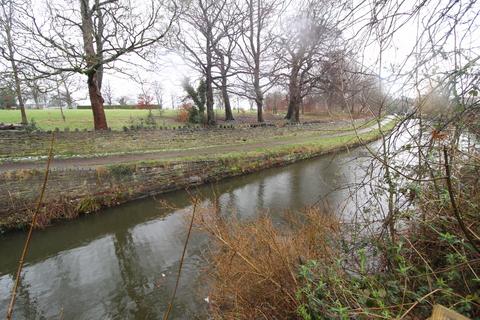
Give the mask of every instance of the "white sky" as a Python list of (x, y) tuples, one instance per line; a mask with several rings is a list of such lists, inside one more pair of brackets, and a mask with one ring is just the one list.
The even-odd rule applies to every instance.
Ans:
[[(145, 86), (148, 90), (150, 84), (156, 81), (161, 84), (163, 91), (163, 101), (165, 106), (171, 108), (171, 96), (174, 95), (177, 104), (180, 98), (185, 95), (181, 86), (181, 81), (186, 77), (192, 77), (194, 71), (185, 64), (183, 60), (179, 55), (172, 53), (168, 53), (159, 58), (155, 64), (141, 63), (144, 64), (143, 68), (138, 68), (134, 66), (129, 66), (129, 76), (112, 70), (106, 70), (104, 77), (104, 85), (108, 82), (112, 89), (115, 101), (122, 96), (127, 96), (135, 103), (138, 95), (142, 92), (142, 84), (135, 80), (140, 78), (145, 81)], [(81, 104), (89, 104), (88, 98), (77, 103)], [(140, 62), (136, 59), (134, 63), (138, 64)], [(81, 97), (86, 95), (86, 91), (83, 95), (78, 95)], [(153, 96), (153, 92), (149, 93)]]
[[(128, 69), (129, 76), (112, 70), (105, 70), (104, 85), (108, 83), (112, 89), (115, 101), (122, 96), (128, 96), (133, 103), (137, 100), (137, 96), (142, 92), (140, 83), (131, 78), (140, 78), (147, 83), (155, 81), (159, 82), (163, 89), (163, 102), (166, 107), (171, 108), (171, 96), (176, 97), (175, 105), (179, 104), (179, 99), (185, 95), (181, 87), (181, 81), (186, 77), (196, 79), (199, 75), (184, 63), (181, 57), (177, 54), (172, 52), (158, 56), (153, 63), (146, 63), (131, 55), (125, 59), (136, 64), (142, 64), (144, 68), (138, 68), (134, 65), (116, 64), (124, 69)], [(401, 65), (406, 61), (407, 57), (415, 47), (417, 29), (416, 20), (412, 20), (400, 29), (396, 34), (391, 44), (384, 52), (382, 56), (383, 62), (382, 77), (391, 79)], [(364, 65), (378, 72), (378, 43), (370, 43), (359, 56), (362, 56)], [(398, 95), (403, 94), (412, 95), (412, 90), (410, 86), (405, 86), (404, 79), (396, 79), (395, 83), (386, 81), (385, 86), (390, 89), (392, 94)], [(347, 29), (346, 34), (356, 32), (359, 25), (364, 25), (367, 21), (361, 21), (362, 10), (368, 11), (372, 8), (364, 4), (364, 8), (356, 13), (352, 20), (357, 22)], [(436, 58), (422, 72), (434, 72), (433, 67), (441, 68), (443, 67), (450, 68), (454, 62), (448, 59), (443, 60)], [(474, 29), (474, 33), (464, 40), (465, 45), (471, 46), (476, 43), (480, 48), (480, 29)], [(76, 102), (82, 104), (89, 104), (85, 90), (81, 90), (75, 94), (76, 99), (82, 99)], [(422, 8), (421, 22), (429, 18), (431, 7)], [(415, 61), (413, 57), (404, 66), (403, 72), (411, 71)], [(418, 0), (406, 0), (407, 8), (413, 8)], [(240, 105), (245, 108), (249, 107), (248, 102), (244, 101)], [(444, 3), (448, 0), (440, 0), (432, 5)], [(86, 81), (84, 76), (80, 81)], [(362, 0), (352, 1), (356, 3)]]

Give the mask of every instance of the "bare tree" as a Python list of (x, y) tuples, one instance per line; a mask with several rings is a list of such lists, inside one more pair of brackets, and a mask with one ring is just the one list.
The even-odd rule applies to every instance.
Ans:
[(57, 82), (57, 91), (59, 92), (59, 96), (65, 103), (68, 109), (72, 109), (74, 104), (75, 100), (72, 94), (74, 91), (78, 91), (79, 87), (78, 78), (76, 78), (76, 74), (61, 73)]
[(104, 87), (103, 89), (103, 93), (107, 104), (111, 106), (113, 101), (113, 91), (111, 87), (109, 82), (107, 82)]
[(339, 35), (339, 31), (337, 31), (335, 26), (336, 20), (332, 17), (335, 11), (332, 1), (304, 1), (298, 9), (295, 14), (285, 19), (282, 26), (277, 42), (279, 48), (277, 51), (277, 56), (283, 69), (282, 76), (287, 79), (289, 100), (288, 110), (285, 119), (299, 123), (300, 107), (303, 99), (318, 82), (322, 76), (319, 67), (327, 57), (327, 53), (332, 50)]
[(224, 34), (219, 34), (217, 41), (213, 42), (214, 55), (214, 63), (218, 72), (218, 76), (214, 76), (214, 81), (217, 87), (220, 91), (222, 103), (225, 110), (225, 121), (233, 121), (234, 119), (229, 94), (233, 90), (229, 89), (228, 81), (232, 76), (236, 75), (238, 71), (234, 67), (234, 60), (237, 58), (235, 54), (239, 44), (239, 40), (244, 30), (244, 24), (246, 16), (238, 5), (236, 1), (227, 1), (225, 5), (222, 9), (219, 16), (219, 24), (221, 29), (225, 30)]
[(154, 99), (151, 92), (153, 88), (149, 83), (149, 81), (142, 75), (138, 71), (134, 77), (132, 77), (137, 84), (138, 84), (140, 89), (140, 93), (137, 98), (137, 104), (138, 104), (150, 107)]
[(163, 106), (163, 88), (161, 84), (157, 81), (153, 81), (151, 86), (157, 104), (159, 109), (162, 110)]
[(182, 13), (179, 26), (180, 32), (177, 33), (177, 42), (184, 58), (193, 68), (198, 70), (205, 77), (206, 96), (207, 124), (211, 125), (215, 124), (213, 87), (214, 83), (214, 78), (213, 73), (215, 48), (227, 31), (223, 29), (220, 23), (222, 11), (227, 4), (227, 0), (215, 1), (217, 0), (200, 0), (188, 2), (182, 9)]
[(40, 108), (41, 102), (42, 94), (45, 94), (47, 92), (46, 88), (42, 88), (41, 81), (37, 79), (32, 79), (34, 80), (28, 81), (26, 83), (27, 87), (29, 88), (30, 96), (33, 100), (36, 108)]
[(239, 41), (240, 43), (239, 47), (243, 62), (240, 67), (243, 71), (243, 75), (237, 79), (243, 84), (242, 94), (246, 94), (247, 98), (254, 100), (257, 108), (257, 122), (264, 122), (263, 113), (263, 105), (264, 95), (273, 85), (272, 77), (275, 73), (276, 65), (275, 61), (271, 59), (272, 55), (273, 39), (270, 34), (276, 13), (279, 13), (279, 8), (283, 5), (283, 1), (279, 0), (245, 0), (245, 5), (243, 9), (247, 16), (244, 25), (244, 31)]
[(16, 48), (19, 44), (14, 37), (15, 32), (14, 28), (16, 27), (17, 21), (16, 12), (20, 6), (25, 5), (25, 3), (13, 0), (1, 0), (0, 23), (0, 36), (5, 47), (1, 46), (0, 50), (3, 58), (7, 60), (10, 65), (16, 95), (21, 113), (21, 123), (25, 125), (28, 124), (28, 121), (25, 110), (24, 98), (22, 92), (20, 74), (21, 71), (17, 62)]
[(106, 67), (113, 67), (114, 62), (121, 61), (124, 56), (133, 52), (142, 58), (147, 53), (146, 49), (157, 43), (166, 36), (176, 16), (176, 7), (173, 3), (172, 15), (165, 20), (165, 9), (163, 3), (153, 1), (148, 4), (129, 1), (103, 1), (95, 0), (93, 4), (86, 0), (79, 0), (79, 7), (72, 7), (70, 2), (52, 1), (46, 0), (45, 4), (48, 9), (43, 16), (34, 15), (27, 11), (23, 12), (31, 23), (24, 25), (36, 47), (24, 48), (22, 52), (22, 63), (27, 64), (34, 69), (36, 73), (46, 77), (66, 72), (73, 72), (86, 75), (88, 88), (94, 119), (94, 126), (96, 130), (103, 130), (108, 128), (103, 106), (104, 100), (101, 93), (102, 70)]

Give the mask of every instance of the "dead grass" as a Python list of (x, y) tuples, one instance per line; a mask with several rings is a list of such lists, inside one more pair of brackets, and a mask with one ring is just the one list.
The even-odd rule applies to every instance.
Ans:
[(299, 287), (297, 275), (299, 266), (309, 260), (333, 261), (337, 245), (333, 245), (339, 232), (339, 221), (333, 216), (324, 214), (317, 208), (308, 208), (303, 215), (290, 216), (288, 226), (275, 226), (271, 219), (265, 216), (250, 222), (243, 222), (229, 218), (228, 221), (211, 210), (204, 210), (199, 214), (196, 225), (211, 236), (214, 241), (209, 253), (211, 289), (209, 297), (211, 301), (211, 315), (216, 319), (287, 319), (296, 318), (299, 302), (295, 295)]

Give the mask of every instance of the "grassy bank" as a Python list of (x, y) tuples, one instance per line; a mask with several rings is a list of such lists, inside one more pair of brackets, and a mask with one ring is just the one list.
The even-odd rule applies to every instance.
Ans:
[[(115, 205), (148, 195), (175, 190), (204, 183), (217, 181), (221, 179), (258, 171), (267, 168), (281, 166), (335, 151), (345, 150), (379, 138), (379, 131), (372, 131), (358, 136), (351, 134), (339, 137), (320, 137), (310, 140), (306, 143), (292, 143), (268, 148), (264, 147), (253, 150), (240, 150), (211, 154), (176, 157), (158, 160), (134, 161), (116, 164), (99, 165), (89, 168), (74, 167), (63, 170), (53, 170), (50, 175), (45, 202), (40, 221), (42, 225), (48, 225), (52, 221), (62, 219), (71, 219), (81, 214), (94, 212), (101, 208)], [(0, 174), (0, 228), (7, 229), (20, 228), (26, 225), (40, 187), (43, 175), (43, 169), (24, 169), (6, 172)], [(390, 122), (384, 129), (394, 126), (394, 122)]]
[[(194, 130), (190, 129), (174, 130), (130, 130), (126, 132), (62, 132), (56, 134), (55, 151), (56, 158), (67, 158), (71, 156), (94, 157), (132, 153), (139, 153), (169, 151), (190, 150), (194, 151), (198, 149), (225, 146), (237, 146), (257, 144), (263, 144), (270, 146), (271, 142), (275, 144), (281, 143), (316, 139), (320, 135), (346, 134), (352, 125), (347, 126), (344, 121), (335, 123), (277, 127), (268, 127), (224, 129), (220, 128), (206, 130), (200, 129)], [(38, 157), (45, 156), (50, 144), (51, 135), (47, 133), (25, 133), (0, 134), (0, 158), (11, 161), (25, 157)], [(371, 121), (358, 120), (356, 125), (366, 127), (371, 125)]]

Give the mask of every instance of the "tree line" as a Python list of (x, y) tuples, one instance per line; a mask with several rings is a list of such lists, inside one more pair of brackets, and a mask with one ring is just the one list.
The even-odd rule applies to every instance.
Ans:
[(288, 104), (285, 119), (295, 122), (300, 121), (300, 108), (306, 98), (322, 97), (328, 105), (348, 110), (347, 106), (363, 104), (371, 107), (382, 93), (378, 91), (379, 77), (373, 72), (366, 72), (352, 48), (351, 39), (345, 36), (345, 18), (352, 9), (347, 6), (348, 1), (304, 0), (293, 2), (282, 0), (183, 0), (161, 1), (94, 0), (60, 1), (3, 0), (0, 15), (2, 88), (12, 88), (22, 115), (22, 123), (28, 123), (25, 107), (26, 87), (35, 99), (48, 89), (40, 84), (54, 80), (64, 88), (56, 94), (71, 102), (71, 93), (66, 83), (75, 75), (84, 77), (82, 88), (87, 89), (96, 130), (104, 130), (108, 128), (103, 105), (112, 101), (112, 88), (103, 86), (104, 70), (129, 73), (125, 65), (135, 66), (142, 62), (153, 63), (168, 51), (182, 56), (185, 62), (198, 73), (204, 101), (198, 115), (208, 125), (215, 125), (214, 96), (217, 91), (225, 113), (225, 121), (234, 120), (231, 102), (232, 95), (249, 100), (256, 109), (258, 122), (264, 122), (265, 97), (275, 91), (284, 92)]

